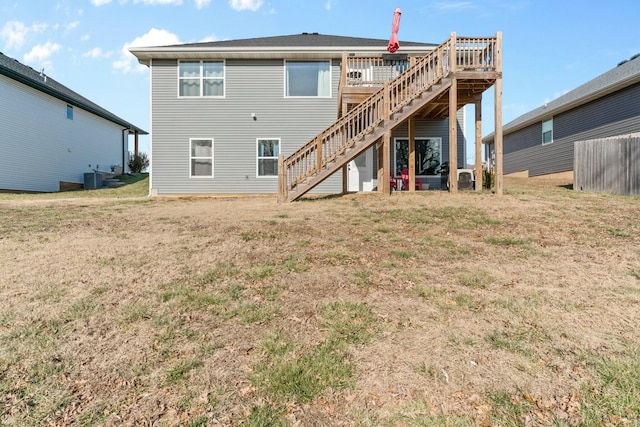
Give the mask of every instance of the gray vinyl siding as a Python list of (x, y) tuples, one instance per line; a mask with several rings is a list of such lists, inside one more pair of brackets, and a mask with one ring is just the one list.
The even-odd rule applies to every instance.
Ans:
[[(415, 129), (415, 134), (417, 139), (424, 138), (441, 138), (442, 142), (441, 151), (441, 163), (449, 162), (449, 119), (444, 120), (416, 120)], [(464, 123), (464, 113), (462, 108), (457, 113), (458, 126), (457, 131), (458, 168), (464, 168), (466, 160), (465, 145), (465, 140), (463, 131)], [(399, 125), (392, 133), (391, 154), (391, 164), (393, 164), (395, 158), (394, 147), (394, 142), (395, 138), (408, 138), (408, 123)], [(429, 185), (430, 189), (439, 189), (441, 185), (440, 177), (429, 177), (422, 180)]]
[(83, 183), (83, 174), (100, 165), (100, 170), (110, 172), (110, 165), (122, 165), (122, 132), (120, 126), (77, 107), (73, 108), (73, 120), (66, 119), (67, 103), (16, 81), (0, 75), (0, 153), (0, 189), (25, 191), (54, 192), (59, 190), (60, 181)]
[[(280, 153), (288, 156), (335, 121), (337, 116), (337, 90), (339, 79), (339, 61), (333, 61), (331, 69), (332, 98), (284, 98), (284, 60), (226, 60), (225, 65), (225, 98), (178, 98), (177, 93), (177, 60), (154, 60), (151, 65), (152, 157), (152, 185), (158, 194), (214, 194), (218, 193), (277, 194), (277, 177), (257, 177), (257, 152), (256, 139), (261, 138), (280, 138)], [(214, 178), (190, 178), (190, 138), (210, 138), (214, 140)], [(318, 193), (338, 193), (343, 188), (339, 172), (317, 188)]]
[(636, 84), (624, 89), (560, 114), (553, 116), (553, 142), (542, 146), (542, 121), (508, 134), (504, 134), (504, 174), (528, 170), (530, 177), (573, 170), (574, 154), (574, 141), (621, 135), (640, 131), (640, 84)]

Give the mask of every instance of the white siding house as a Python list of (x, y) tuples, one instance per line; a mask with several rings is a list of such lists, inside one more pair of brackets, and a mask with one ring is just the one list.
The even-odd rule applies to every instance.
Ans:
[(123, 120), (43, 74), (0, 53), (0, 145), (0, 191), (54, 192), (67, 188), (78, 188), (84, 181), (84, 173), (91, 172), (95, 169), (104, 172), (111, 172), (111, 166), (125, 166), (128, 159), (128, 140), (130, 134), (148, 134), (145, 131)]

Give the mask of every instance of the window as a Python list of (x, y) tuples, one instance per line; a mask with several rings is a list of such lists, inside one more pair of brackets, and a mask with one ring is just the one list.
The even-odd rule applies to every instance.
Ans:
[(278, 160), (280, 139), (257, 139), (257, 173), (258, 177), (277, 176), (278, 174)]
[(190, 177), (213, 177), (213, 139), (190, 139)]
[(285, 61), (285, 96), (290, 97), (331, 97), (331, 84), (330, 61)]
[(542, 123), (542, 143), (543, 145), (548, 144), (553, 142), (553, 119), (550, 119), (543, 122)]
[(69, 105), (67, 105), (66, 110), (66, 115), (67, 119), (72, 120), (73, 120), (73, 106)]
[[(415, 172), (416, 176), (422, 176), (435, 175), (438, 173), (441, 163), (441, 138), (429, 138), (427, 139), (415, 139)], [(404, 168), (408, 168), (409, 146), (407, 139), (395, 139), (395, 163), (394, 176), (399, 176)]]
[(180, 97), (224, 97), (224, 61), (179, 61), (179, 80), (178, 84)]

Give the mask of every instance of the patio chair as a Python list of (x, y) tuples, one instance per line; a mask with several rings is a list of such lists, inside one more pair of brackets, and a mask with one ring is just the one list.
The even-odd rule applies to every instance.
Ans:
[[(401, 171), (402, 186), (402, 190), (404, 191), (408, 191), (409, 189), (409, 172), (406, 168)], [(416, 178), (415, 183), (415, 189), (418, 190), (422, 191), (423, 188), (422, 183), (422, 178)]]
[(391, 174), (390, 175), (390, 187), (392, 191), (394, 191), (392, 190), (398, 191), (398, 183), (396, 178)]

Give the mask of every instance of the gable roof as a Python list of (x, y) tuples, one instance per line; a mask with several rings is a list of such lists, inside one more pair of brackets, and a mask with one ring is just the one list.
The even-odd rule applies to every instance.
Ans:
[[(385, 53), (388, 43), (387, 39), (377, 39), (327, 35), (316, 33), (302, 33), (302, 34), (206, 42), (154, 47), (137, 47), (129, 49), (142, 63), (148, 65), (149, 59), (201, 59), (205, 58), (212, 59), (222, 58), (229, 59), (251, 58), (256, 59), (263, 59), (286, 58), (290, 59), (303, 58), (341, 58), (343, 51), (358, 53)], [(400, 41), (400, 53), (423, 53), (432, 50), (437, 44)]]
[(0, 52), (0, 74), (61, 100), (71, 105), (78, 107), (130, 130), (130, 132), (135, 131), (142, 135), (146, 135), (149, 133), (128, 122), (96, 104), (53, 79), (48, 76), (29, 67), (12, 58), (5, 55)]
[[(503, 134), (510, 133), (528, 126), (551, 118), (556, 115), (605, 96), (616, 91), (640, 82), (640, 55), (635, 55), (632, 59), (622, 62), (616, 67), (586, 83), (549, 102), (544, 105), (524, 114), (503, 126)], [(486, 142), (493, 142), (494, 132), (483, 138)]]

